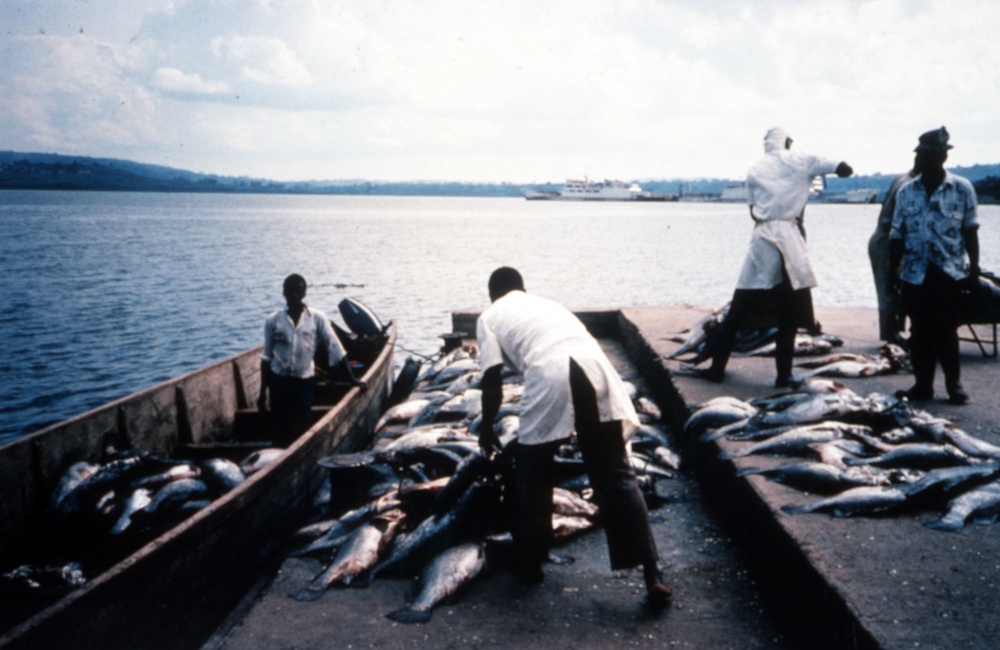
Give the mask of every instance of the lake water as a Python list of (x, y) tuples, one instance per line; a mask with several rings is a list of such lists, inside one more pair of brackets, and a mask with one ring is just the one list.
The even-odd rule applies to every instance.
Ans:
[[(522, 270), (528, 290), (578, 309), (668, 304), (721, 305), (730, 299), (752, 228), (745, 205), (709, 203), (575, 203), (476, 198), (233, 195), (0, 191), (0, 262), (4, 271), (0, 325), (0, 443), (261, 343), (263, 318), (283, 305), (281, 286), (286, 275), (298, 271), (309, 281), (307, 302), (343, 324), (336, 306), (344, 296), (358, 299), (399, 328), (398, 366), (410, 351), (430, 356), (438, 349), (438, 335), (450, 330), (450, 311), (487, 307), (486, 280), (495, 267), (508, 264)], [(813, 292), (816, 305), (875, 307), (875, 299), (866, 246), (880, 206), (812, 205), (806, 210), (811, 254), (821, 286)], [(983, 268), (1000, 270), (1000, 207), (984, 206), (980, 212)]]

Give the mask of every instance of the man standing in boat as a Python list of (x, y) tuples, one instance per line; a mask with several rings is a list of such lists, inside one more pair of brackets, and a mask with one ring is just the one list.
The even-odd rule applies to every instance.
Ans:
[(301, 275), (293, 274), (285, 279), (282, 287), (287, 306), (268, 317), (264, 326), (264, 346), (261, 358), (261, 387), (257, 404), (260, 412), (266, 412), (270, 403), (272, 435), (276, 444), (288, 444), (310, 425), (310, 416), (314, 395), (314, 358), (319, 345), (326, 347), (329, 367), (340, 365), (354, 384), (365, 388), (364, 383), (356, 378), (351, 369), (343, 346), (333, 330), (329, 320), (323, 312), (310, 308), (304, 302), (308, 284)]
[(977, 286), (979, 273), (979, 249), (976, 193), (970, 181), (945, 171), (944, 166), (951, 148), (948, 131), (942, 127), (920, 135), (915, 153), (915, 171), (919, 174), (898, 191), (890, 237), (893, 269), (898, 269), (898, 282), (911, 331), (910, 342), (911, 361), (915, 378), (915, 385), (899, 394), (915, 401), (933, 399), (935, 366), (940, 362), (950, 403), (963, 404), (970, 400), (961, 383), (957, 316), (962, 283)]
[(700, 376), (715, 382), (722, 382), (737, 332), (759, 318), (772, 322), (776, 316), (778, 331), (776, 345), (776, 387), (786, 387), (791, 379), (796, 331), (800, 327), (815, 328), (815, 321), (810, 290), (817, 285), (807, 250), (802, 220), (814, 177), (835, 172), (840, 177), (848, 177), (854, 172), (847, 163), (791, 151), (792, 139), (784, 129), (772, 128), (764, 137), (765, 156), (751, 167), (747, 175), (747, 198), (754, 227), (749, 249), (726, 318), (706, 341), (705, 356), (712, 358), (711, 368), (698, 372)]
[(478, 319), (477, 330), (482, 378), (482, 420), (479, 443), (487, 455), (499, 449), (499, 441), (492, 427), (502, 401), (501, 371), (505, 365), (523, 375), (525, 383), (518, 436), (516, 481), (519, 517), (515, 532), (516, 559), (512, 571), (528, 583), (544, 580), (543, 562), (547, 559), (552, 542), (554, 459), (557, 448), (569, 439), (574, 429), (604, 526), (613, 570), (642, 566), (649, 600), (662, 606), (669, 598), (672, 591), (663, 583), (646, 505), (625, 452), (625, 441), (639, 426), (637, 415), (621, 379), (594, 338), (571, 312), (551, 300), (526, 294), (521, 274), (513, 268), (503, 267), (494, 271), (487, 284), (492, 305)]

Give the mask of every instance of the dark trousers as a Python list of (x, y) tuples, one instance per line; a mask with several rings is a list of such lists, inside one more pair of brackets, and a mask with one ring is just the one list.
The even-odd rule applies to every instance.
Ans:
[(312, 378), (304, 379), (276, 376), (272, 376), (270, 385), (271, 433), (273, 442), (280, 446), (288, 445), (311, 425), (311, 408), (313, 403), (315, 382)]
[[(659, 558), (650, 526), (646, 504), (627, 457), (620, 421), (600, 423), (595, 390), (580, 367), (570, 360), (570, 380), (575, 412), (575, 424), (579, 446), (600, 513), (608, 545), (611, 568), (616, 570), (654, 563)], [(552, 543), (552, 498), (554, 455), (563, 440), (539, 445), (520, 445), (517, 476), (520, 511), (518, 543), (520, 554), (526, 563), (537, 565), (546, 559)]]
[(915, 387), (932, 392), (936, 366), (940, 362), (947, 387), (952, 388), (960, 382), (959, 340), (958, 335), (958, 313), (961, 284), (935, 266), (929, 265), (924, 280), (920, 286), (903, 282), (901, 292), (905, 310), (910, 319), (910, 355), (915, 378)]
[(793, 290), (787, 274), (783, 272), (783, 282), (771, 290), (747, 290), (737, 289), (734, 293), (727, 315), (720, 325), (712, 334), (706, 344), (706, 353), (712, 357), (711, 369), (721, 374), (725, 370), (732, 352), (737, 333), (745, 324), (761, 299), (763, 291), (767, 291), (777, 319), (778, 331), (776, 339), (775, 361), (777, 377), (780, 381), (791, 377), (796, 333), (804, 311), (811, 311), (811, 296), (809, 289)]

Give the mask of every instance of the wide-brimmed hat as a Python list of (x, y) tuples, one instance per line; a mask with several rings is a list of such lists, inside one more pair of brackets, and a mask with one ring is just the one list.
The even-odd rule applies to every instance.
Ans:
[(919, 143), (914, 151), (924, 151), (945, 152), (953, 147), (948, 143), (949, 139), (949, 133), (943, 125), (941, 128), (926, 132), (919, 137)]

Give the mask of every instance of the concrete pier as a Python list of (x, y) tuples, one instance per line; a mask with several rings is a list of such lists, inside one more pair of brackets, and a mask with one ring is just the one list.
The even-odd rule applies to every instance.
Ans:
[[(758, 476), (735, 477), (736, 468), (746, 465), (764, 466), (768, 461), (760, 457), (721, 461), (717, 454), (733, 442), (686, 445), (696, 460), (699, 481), (739, 544), (751, 554), (756, 566), (755, 574), (768, 577), (764, 588), (789, 596), (781, 606), (790, 618), (809, 622), (825, 635), (833, 647), (912, 648), (996, 648), (1000, 634), (1000, 611), (994, 602), (1000, 582), (1000, 527), (969, 525), (960, 533), (939, 532), (922, 525), (939, 517), (940, 511), (878, 517), (835, 518), (827, 514), (789, 515), (780, 510), (783, 504), (807, 502), (816, 498)], [(976, 343), (962, 342), (962, 380), (973, 400), (965, 406), (948, 405), (939, 370), (936, 384), (937, 400), (914, 405), (935, 415), (949, 419), (970, 434), (994, 444), (1000, 444), (1000, 396), (995, 389), (996, 359), (986, 357)], [(681, 399), (691, 405), (722, 394), (745, 398), (773, 394), (774, 361), (771, 357), (733, 357), (724, 383), (716, 384), (685, 375), (679, 362), (664, 362), (665, 368)], [(697, 321), (708, 309), (670, 307), (623, 310), (623, 315), (660, 356), (666, 356), (679, 346), (668, 338)], [(860, 309), (816, 309), (824, 331), (843, 338), (845, 351), (875, 353), (878, 348), (876, 311)], [(908, 373), (841, 381), (860, 395), (910, 388), (913, 378)], [(992, 335), (990, 327), (980, 327), (977, 336)], [(963, 327), (959, 334), (964, 338), (970, 333)]]
[[(717, 453), (730, 444), (681, 441), (689, 470), (656, 486), (664, 503), (650, 513), (667, 580), (676, 589), (672, 608), (655, 614), (644, 607), (641, 575), (636, 571), (610, 572), (603, 532), (588, 533), (555, 550), (575, 561), (567, 565), (548, 565), (543, 585), (523, 587), (500, 568), (472, 585), (454, 605), (438, 607), (430, 624), (406, 626), (391, 622), (383, 615), (404, 604), (405, 580), (377, 580), (368, 590), (334, 589), (314, 603), (295, 602), (286, 595), (324, 568), (316, 559), (287, 559), (272, 583), (251, 599), (231, 628), (208, 644), (213, 648), (426, 648), (709, 648), (714, 649), (995, 648), (1000, 634), (1000, 611), (994, 603), (1000, 582), (1000, 525), (968, 526), (959, 534), (925, 528), (938, 512), (920, 512), (875, 518), (836, 518), (828, 514), (789, 515), (780, 506), (815, 498), (758, 476), (735, 477), (738, 466), (768, 463), (763, 457), (721, 461)], [(715, 384), (683, 374), (680, 362), (663, 360), (679, 345), (670, 339), (709, 312), (708, 308), (668, 306), (581, 313), (624, 376), (657, 401), (667, 421), (679, 432), (691, 406), (721, 394), (745, 398), (774, 394), (774, 358), (733, 356), (724, 384)], [(955, 407), (940, 399), (918, 407), (947, 418), (978, 438), (1000, 445), (1000, 397), (993, 388), (997, 360), (985, 358), (976, 344), (962, 343), (963, 380), (973, 402)], [(843, 351), (876, 353), (877, 315), (873, 309), (816, 309), (824, 331), (844, 339)], [(909, 388), (913, 377), (903, 374), (842, 381), (860, 395)], [(454, 314), (454, 329), (474, 333), (474, 313)], [(941, 378), (936, 389), (945, 396)]]

